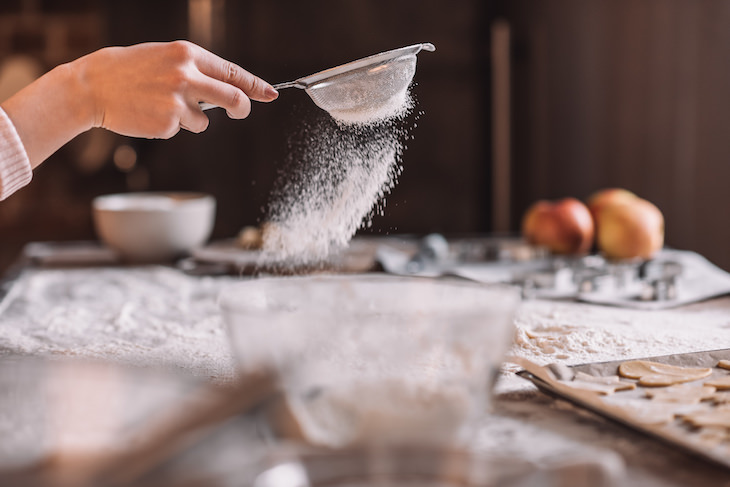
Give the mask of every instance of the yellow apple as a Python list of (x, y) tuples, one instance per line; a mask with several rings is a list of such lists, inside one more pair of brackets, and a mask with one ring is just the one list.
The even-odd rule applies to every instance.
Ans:
[(589, 196), (586, 203), (597, 226), (598, 222), (598, 216), (602, 209), (608, 205), (620, 202), (629, 201), (638, 197), (633, 192), (620, 188), (606, 188), (598, 191)]
[(603, 207), (600, 212), (596, 227), (598, 248), (608, 257), (613, 259), (650, 258), (663, 247), (664, 237), (664, 218), (660, 210), (649, 201), (637, 197), (630, 199), (611, 203)]
[(594, 235), (594, 224), (588, 208), (581, 202), (574, 198), (566, 198), (555, 202), (543, 200), (536, 202), (526, 211), (522, 223), (522, 232), (524, 237), (529, 243), (546, 247), (555, 254), (586, 254), (592, 246)]

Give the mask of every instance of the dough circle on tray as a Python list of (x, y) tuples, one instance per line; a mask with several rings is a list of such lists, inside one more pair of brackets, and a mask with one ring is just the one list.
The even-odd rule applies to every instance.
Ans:
[(712, 372), (712, 368), (695, 368), (674, 366), (655, 362), (640, 360), (635, 360), (622, 363), (619, 367), (619, 375), (626, 378), (634, 379), (638, 379), (639, 385), (650, 387), (657, 387), (668, 386), (698, 380), (709, 376)]
[(725, 377), (721, 377), (708, 380), (704, 382), (704, 385), (714, 387), (718, 390), (730, 390), (730, 375)]
[(730, 360), (719, 360), (717, 367), (730, 370)]
[(646, 396), (656, 401), (682, 403), (687, 404), (696, 404), (702, 401), (714, 398), (716, 388), (709, 386), (705, 382), (705, 385), (697, 387), (693, 385), (682, 384), (660, 389), (652, 389), (646, 391)]

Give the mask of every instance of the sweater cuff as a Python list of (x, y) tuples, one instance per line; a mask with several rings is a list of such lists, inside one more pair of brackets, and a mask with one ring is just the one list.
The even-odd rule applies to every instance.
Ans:
[(30, 162), (21, 140), (12, 122), (2, 108), (0, 108), (0, 201), (6, 198), (16, 191), (29, 183), (32, 178), (32, 170)]

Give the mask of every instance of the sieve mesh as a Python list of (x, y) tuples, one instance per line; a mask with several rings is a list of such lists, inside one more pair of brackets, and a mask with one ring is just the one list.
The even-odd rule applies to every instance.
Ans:
[[(276, 90), (294, 87), (305, 89), (315, 104), (337, 118), (335, 114), (346, 115), (345, 119), (360, 119), (362, 115), (373, 114), (379, 116), (390, 115), (405, 102), (407, 90), (415, 74), (416, 56), (421, 50), (434, 51), (436, 47), (430, 43), (420, 43), (380, 53), (325, 70), (296, 80), (273, 85)], [(205, 110), (217, 107), (210, 103), (199, 101), (200, 109)]]
[(411, 83), (416, 70), (416, 55), (407, 55), (373, 66), (368, 66), (334, 76), (310, 86), (306, 90), (316, 105), (329, 112), (340, 111), (370, 110), (389, 103), (391, 99), (402, 95)]
[(420, 43), (380, 53), (332, 68), (289, 82), (273, 85), (277, 89), (296, 87), (305, 90), (317, 106), (327, 111), (338, 120), (360, 121), (390, 116), (403, 110), (408, 87), (413, 79), (416, 67), (416, 56), (421, 50), (434, 51), (436, 47), (430, 43)]

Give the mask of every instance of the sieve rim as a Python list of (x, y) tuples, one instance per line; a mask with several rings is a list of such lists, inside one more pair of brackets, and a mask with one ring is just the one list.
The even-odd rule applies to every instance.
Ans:
[(403, 47), (375, 54), (331, 68), (297, 79), (294, 83), (300, 87), (305, 88), (309, 88), (332, 77), (352, 71), (371, 66), (384, 63), (397, 58), (410, 55), (414, 56), (423, 50), (431, 52), (435, 50), (435, 46), (431, 43), (426, 42)]

